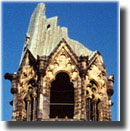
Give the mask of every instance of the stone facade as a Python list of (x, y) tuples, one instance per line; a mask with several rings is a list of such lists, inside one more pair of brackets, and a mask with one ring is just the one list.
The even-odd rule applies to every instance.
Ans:
[[(24, 49), (22, 55), (20, 64), (17, 73), (12, 74), (6, 73), (4, 78), (11, 80), (12, 84), (11, 91), (14, 97), (13, 98), (12, 107), (13, 105), (12, 121), (111, 121), (111, 105), (112, 107), (111, 97), (113, 93), (113, 87), (114, 79), (113, 75), (108, 75), (105, 68), (102, 57), (98, 51), (93, 52), (88, 50), (88, 49), (78, 42), (70, 39), (67, 35), (67, 28), (57, 26), (57, 17), (46, 19), (45, 14), (45, 4), (39, 4), (35, 10), (32, 16), (27, 34), (26, 35)], [(55, 80), (56, 82), (57, 76), (61, 73), (69, 75), (69, 80), (73, 87), (73, 96), (74, 102), (68, 103), (63, 102), (54, 104), (56, 103), (51, 102), (51, 87)], [(60, 105), (64, 107), (67, 106), (73, 108), (71, 111), (73, 115), (71, 117), (67, 114), (65, 109), (63, 116), (66, 117), (60, 117), (60, 111), (59, 116), (51, 117), (51, 104), (55, 106), (56, 111), (53, 113), (58, 112)], [(37, 29), (43, 22), (44, 27)], [(67, 96), (62, 95), (65, 100)], [(63, 91), (59, 91), (61, 95)]]

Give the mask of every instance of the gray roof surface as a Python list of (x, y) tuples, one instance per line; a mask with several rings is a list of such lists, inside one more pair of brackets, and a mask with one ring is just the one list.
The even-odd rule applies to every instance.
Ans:
[(45, 14), (45, 10), (46, 8), (44, 3), (39, 3), (41, 4), (38, 4), (33, 13), (31, 17), (31, 18), (28, 29), (27, 33), (30, 37), (30, 39), (28, 45), (27, 45), (25, 41), (24, 47), (27, 46), (26, 50), (23, 50), (22, 56), (21, 59), (21, 61), (27, 49), (29, 49), (32, 54), (36, 59), (37, 57), (37, 55), (42, 56), (44, 55), (49, 56), (50, 54), (56, 47), (62, 39), (63, 37), (65, 40), (72, 49), (74, 53), (78, 56), (83, 55), (92, 57), (91, 56), (96, 52), (93, 52), (88, 49), (83, 45), (79, 42), (71, 39), (68, 37), (68, 31), (66, 27), (62, 27), (58, 26), (58, 18), (57, 16), (50, 18), (46, 18)]

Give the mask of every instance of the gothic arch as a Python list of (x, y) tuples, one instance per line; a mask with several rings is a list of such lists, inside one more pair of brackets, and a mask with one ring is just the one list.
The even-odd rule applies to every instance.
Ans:
[[(76, 79), (74, 79), (71, 77), (70, 76), (70, 81), (73, 85), (74, 91), (74, 104), (75, 102), (74, 107), (74, 113), (73, 118), (76, 119), (80, 119), (80, 115), (81, 109), (80, 111), (81, 105), (80, 101), (81, 99), (81, 86), (80, 82), (81, 84), (81, 79), (79, 75), (78, 75)], [(47, 106), (48, 110), (48, 114), (47, 118), (49, 118), (50, 114), (50, 108), (49, 110), (50, 106), (49, 107), (50, 103), (50, 96), (51, 84), (56, 78), (56, 74), (57, 76), (60, 72), (67, 73), (69, 77), (71, 74), (72, 76), (71, 72), (64, 70), (61, 70), (57, 71), (52, 79), (48, 79), (48, 77), (45, 77), (44, 80), (46, 83), (46, 90), (47, 88), (46, 93), (48, 97), (48, 105), (47, 103), (48, 107)]]
[[(65, 43), (61, 43), (59, 48), (55, 52), (51, 58), (48, 65), (46, 70), (46, 74), (43, 79), (43, 82), (45, 86), (43, 87), (44, 93), (42, 94), (47, 94), (48, 103), (46, 109), (47, 111), (48, 109), (48, 116), (44, 119), (49, 118), (50, 112), (49, 106), (50, 104), (50, 94), (51, 84), (55, 79), (58, 73), (62, 72), (67, 73), (70, 78), (70, 82), (74, 83), (73, 84), (74, 90), (74, 103), (75, 101), (74, 108), (74, 114), (73, 118), (76, 119), (80, 119), (81, 109), (80, 111), (81, 105), (81, 101), (80, 103), (81, 97), (81, 79), (79, 75), (79, 70), (76, 64), (76, 60), (77, 61), (70, 50), (68, 48)], [(43, 110), (45, 110), (44, 108)]]
[(93, 79), (90, 79), (87, 86), (86, 91), (86, 98), (87, 110), (86, 108), (87, 114), (87, 120), (90, 121), (98, 121), (99, 119), (99, 105), (101, 98), (101, 96), (97, 93), (100, 91), (98, 82)]
[(70, 78), (68, 74), (64, 72), (59, 72), (56, 76), (54, 81), (52, 81), (50, 89), (50, 118), (54, 118), (58, 117), (59, 118), (63, 118), (67, 117), (69, 118), (73, 118), (74, 114), (74, 89), (73, 84), (70, 80)]

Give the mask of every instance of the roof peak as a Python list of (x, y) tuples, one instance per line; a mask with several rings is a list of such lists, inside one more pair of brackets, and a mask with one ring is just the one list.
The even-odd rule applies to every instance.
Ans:
[(47, 6), (43, 3), (39, 3), (36, 8), (43, 9), (47, 8), (45, 7)]
[[(25, 44), (24, 47), (27, 47), (31, 52), (34, 55), (35, 59), (37, 55), (41, 56), (44, 55), (49, 56), (56, 46), (58, 45), (62, 38), (66, 38), (65, 39), (69, 45), (72, 49), (74, 53), (78, 56), (83, 55), (89, 56), (93, 54), (93, 52), (88, 49), (83, 45), (79, 42), (71, 39), (68, 37), (68, 30), (66, 27), (62, 27), (58, 26), (58, 18), (57, 16), (50, 18), (46, 18), (45, 14), (45, 10), (46, 6), (44, 3), (39, 3), (35, 9), (31, 17), (28, 30), (29, 38), (27, 39), (28, 43), (25, 40)], [(21, 61), (23, 57), (26, 51), (27, 50), (23, 50), (22, 56)]]

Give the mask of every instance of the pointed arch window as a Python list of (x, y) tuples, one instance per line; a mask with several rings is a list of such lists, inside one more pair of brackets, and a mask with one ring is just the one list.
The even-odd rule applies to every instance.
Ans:
[(56, 79), (51, 83), (50, 96), (50, 118), (57, 118), (55, 117), (62, 118), (73, 118), (74, 112), (74, 90), (73, 85), (70, 81), (69, 75), (67, 73), (61, 72), (56, 75)]

